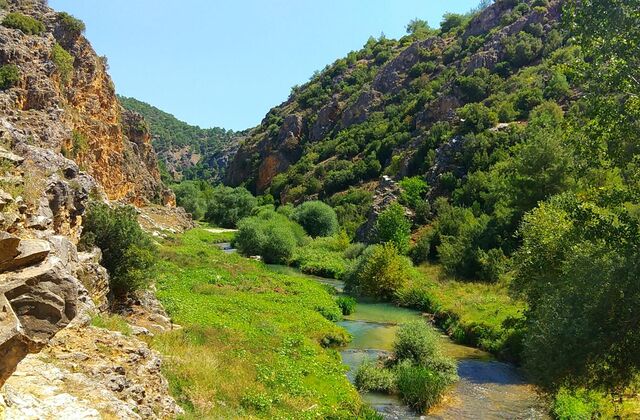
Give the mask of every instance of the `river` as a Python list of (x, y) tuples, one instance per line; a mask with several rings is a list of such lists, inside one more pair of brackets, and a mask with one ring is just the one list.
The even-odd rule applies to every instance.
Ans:
[[(442, 347), (444, 353), (458, 361), (458, 372), (460, 379), (446, 396), (441, 404), (430, 411), (429, 415), (420, 417), (403, 405), (397, 397), (375, 393), (366, 393), (362, 397), (387, 419), (529, 419), (548, 419), (545, 407), (532, 386), (528, 384), (517, 369), (512, 365), (495, 360), (490, 354), (478, 349), (454, 343), (450, 338), (441, 333)], [(417, 311), (398, 307), (385, 303), (374, 303), (360, 301), (352, 315), (338, 323), (351, 333), (353, 339), (346, 348), (341, 351), (343, 362), (350, 368), (346, 376), (353, 381), (356, 368), (367, 358), (375, 359), (380, 354), (391, 351), (398, 326), (404, 323), (422, 318), (422, 314)], [(344, 284), (340, 281), (301, 274), (296, 270), (285, 267), (274, 267), (274, 270), (295, 273), (334, 287), (340, 294), (343, 290)]]

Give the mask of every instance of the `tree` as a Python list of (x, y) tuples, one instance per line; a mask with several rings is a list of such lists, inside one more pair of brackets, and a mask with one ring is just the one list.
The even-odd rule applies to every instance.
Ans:
[(367, 248), (345, 275), (345, 289), (353, 294), (372, 297), (387, 300), (393, 298), (396, 292), (405, 286), (415, 274), (411, 261), (406, 257), (399, 254), (395, 246), (391, 242), (383, 245), (373, 245)]
[(446, 13), (443, 17), (443, 19), (440, 25), (441, 33), (445, 34), (451, 31), (452, 29), (460, 27), (465, 23), (465, 19), (464, 15), (453, 13)]
[(295, 208), (292, 214), (291, 218), (302, 226), (309, 235), (313, 237), (324, 236), (330, 236), (337, 232), (339, 226), (336, 213), (332, 207), (320, 201), (308, 201)]
[(420, 19), (417, 18), (413, 19), (407, 24), (406, 29), (407, 33), (415, 36), (419, 37), (427, 35), (432, 32), (432, 28), (429, 25), (427, 21)]
[(204, 194), (199, 183), (192, 181), (185, 181), (181, 183), (171, 186), (176, 196), (176, 200), (178, 205), (184, 208), (187, 212), (191, 214), (194, 220), (201, 220), (204, 216), (207, 207)]
[(208, 201), (205, 219), (206, 220), (219, 226), (227, 228), (234, 228), (239, 220), (250, 215), (252, 211), (257, 205), (257, 199), (246, 189), (242, 187), (235, 188), (220, 186), (214, 188)]
[(98, 246), (102, 252), (101, 264), (106, 268), (110, 276), (109, 281), (112, 292), (118, 297), (124, 296), (128, 293), (145, 288), (153, 277), (155, 263), (157, 259), (153, 243), (146, 233), (142, 230), (137, 221), (137, 214), (135, 209), (129, 206), (112, 208), (105, 204), (96, 204), (90, 206), (83, 222), (83, 232), (81, 240), (81, 246), (87, 248)]
[(399, 203), (395, 202), (382, 212), (377, 219), (374, 230), (376, 243), (392, 243), (400, 253), (405, 253), (408, 248), (411, 229), (411, 224), (405, 214), (404, 208)]
[(528, 331), (524, 345), (525, 365), (535, 379), (547, 389), (556, 390), (562, 387), (596, 389), (619, 395), (629, 386), (640, 369), (640, 311), (637, 304), (640, 299), (640, 257), (640, 221), (628, 201), (638, 197), (619, 189), (600, 196), (591, 193), (589, 197), (566, 194), (555, 197), (526, 216), (521, 229), (523, 246), (516, 256), (517, 273), (513, 286), (529, 303), (527, 318)]

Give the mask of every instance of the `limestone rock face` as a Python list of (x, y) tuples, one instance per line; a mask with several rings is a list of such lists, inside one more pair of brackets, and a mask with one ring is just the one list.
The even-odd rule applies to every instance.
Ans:
[[(43, 348), (52, 337), (75, 317), (78, 310), (78, 282), (70, 273), (69, 268), (74, 262), (75, 254), (64, 252), (62, 244), (67, 240), (61, 237), (53, 244), (47, 241), (34, 239), (19, 239), (5, 233), (0, 233), (1, 242), (7, 246), (2, 258), (6, 260), (0, 266), (0, 385), (10, 376), (18, 363), (29, 353), (36, 352)], [(51, 254), (53, 248), (60, 256)]]
[(182, 411), (169, 394), (167, 382), (161, 374), (162, 361), (157, 353), (149, 349), (145, 343), (133, 337), (127, 337), (120, 333), (92, 327), (82, 328), (66, 328), (40, 353), (27, 356), (0, 391), (0, 417), (4, 410), (6, 418), (25, 419), (66, 418), (99, 419), (157, 419), (176, 418)]
[[(111, 200), (120, 200), (139, 205), (152, 202), (160, 203), (165, 189), (162, 185), (148, 134), (131, 114), (124, 113), (116, 97), (113, 84), (106, 70), (106, 61), (95, 53), (88, 41), (82, 35), (66, 30), (57, 17), (56, 13), (41, 1), (10, 1), (8, 10), (0, 12), (0, 17), (6, 13), (15, 11), (32, 16), (45, 24), (47, 30), (41, 35), (27, 35), (18, 30), (0, 26), (0, 65), (13, 64), (20, 69), (20, 81), (15, 87), (0, 92), (0, 138), (4, 139), (4, 145), (22, 151), (11, 157), (11, 150), (0, 151), (0, 158), (22, 158), (29, 168), (31, 159), (39, 160), (46, 159), (38, 149), (46, 150), (53, 154), (63, 154), (72, 159), (92, 177)], [(52, 51), (56, 43), (72, 55), (74, 61), (72, 74), (62, 74), (52, 59)], [(59, 166), (59, 158), (53, 158), (55, 166), (43, 169), (50, 174)]]

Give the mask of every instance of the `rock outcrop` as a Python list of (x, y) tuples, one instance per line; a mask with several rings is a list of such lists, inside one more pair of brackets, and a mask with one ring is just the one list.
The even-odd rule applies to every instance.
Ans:
[(144, 342), (109, 331), (88, 327), (91, 316), (108, 308), (109, 276), (100, 263), (101, 255), (98, 249), (78, 253), (76, 246), (81, 235), (83, 218), (89, 200), (118, 202), (138, 206), (155, 206), (159, 225), (173, 223), (177, 232), (192, 223), (183, 210), (175, 210), (175, 196), (161, 182), (156, 159), (147, 125), (139, 115), (122, 109), (115, 95), (114, 86), (106, 70), (106, 59), (97, 56), (87, 40), (41, 0), (11, 0), (6, 8), (0, 8), (0, 22), (8, 12), (22, 13), (43, 22), (45, 29), (41, 34), (30, 34), (0, 25), (0, 66), (16, 66), (19, 76), (17, 82), (0, 91), (0, 418), (160, 418), (173, 418), (181, 411), (171, 397), (160, 371), (160, 358)]

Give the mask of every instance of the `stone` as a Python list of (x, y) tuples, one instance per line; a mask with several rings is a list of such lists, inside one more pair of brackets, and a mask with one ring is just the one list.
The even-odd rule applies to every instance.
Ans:
[(49, 242), (43, 240), (31, 239), (21, 240), (17, 248), (18, 254), (13, 258), (4, 262), (0, 263), (0, 273), (17, 269), (38, 263), (44, 260), (49, 254), (51, 250)]
[(0, 189), (0, 211), (3, 211), (7, 205), (11, 204), (14, 201), (12, 195)]
[(0, 232), (0, 265), (5, 262), (14, 259), (20, 252), (18, 249), (20, 242), (19, 238), (6, 232)]

